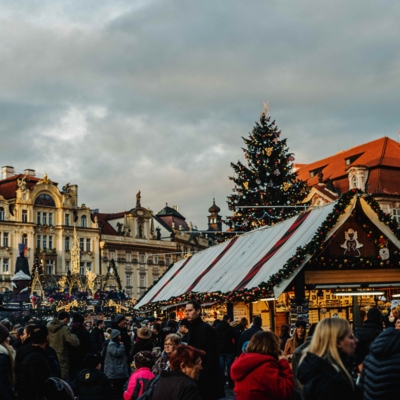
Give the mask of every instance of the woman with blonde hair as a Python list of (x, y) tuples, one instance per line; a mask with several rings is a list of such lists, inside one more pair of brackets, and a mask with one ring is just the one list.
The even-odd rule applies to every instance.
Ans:
[(14, 356), (14, 351), (12, 347), (9, 343), (9, 333), (8, 329), (4, 326), (0, 324), (0, 399), (5, 400), (10, 400), (14, 399), (13, 380)]
[(286, 343), (284, 348), (284, 352), (290, 362), (291, 360), (295, 350), (305, 342), (307, 334), (306, 331), (306, 322), (301, 320), (297, 321), (295, 325), (295, 329), (292, 337), (286, 340)]
[(261, 331), (254, 334), (247, 347), (246, 352), (241, 354), (232, 365), (231, 370), (231, 377), (235, 383), (234, 390), (237, 400), (289, 400), (293, 399), (294, 393), (294, 381), (292, 372), (289, 364), (282, 352), (280, 348), (280, 339), (275, 333), (268, 331)]
[(352, 373), (352, 367), (351, 359), (355, 351), (357, 340), (353, 333), (348, 321), (338, 318), (327, 318), (319, 322), (312, 337), (310, 345), (301, 360), (298, 368), (296, 377), (303, 387), (303, 399), (307, 400), (311, 399), (316, 400), (352, 400), (361, 399), (360, 389), (355, 384)]

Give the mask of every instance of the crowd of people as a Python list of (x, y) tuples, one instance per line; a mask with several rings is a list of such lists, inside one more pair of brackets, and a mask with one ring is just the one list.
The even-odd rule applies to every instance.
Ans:
[(288, 325), (283, 325), (279, 336), (272, 332), (263, 330), (261, 317), (255, 316), (250, 327), (246, 318), (232, 324), (229, 315), (211, 325), (203, 321), (201, 305), (194, 300), (186, 304), (186, 318), (178, 321), (174, 312), (170, 313), (168, 320), (162, 321), (154, 317), (140, 322), (129, 320), (122, 314), (116, 314), (109, 327), (102, 319), (89, 326), (81, 314), (62, 311), (47, 324), (40, 321), (12, 327), (8, 320), (0, 321), (0, 399), (41, 400), (45, 399), (116, 400), (152, 399), (157, 400), (211, 400), (225, 398), (225, 390), (231, 387), (237, 400), (354, 399), (376, 400), (394, 398), (400, 390), (400, 322), (397, 313), (390, 313), (395, 317), (385, 321), (379, 309), (371, 307), (362, 326), (354, 333), (348, 321), (340, 318), (326, 318), (308, 329), (303, 321), (297, 321), (292, 336)]

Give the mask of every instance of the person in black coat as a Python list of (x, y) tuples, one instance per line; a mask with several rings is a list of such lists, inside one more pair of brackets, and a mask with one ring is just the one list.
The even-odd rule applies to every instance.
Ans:
[(246, 330), (248, 325), (248, 321), (245, 317), (241, 319), (239, 324), (234, 327), (235, 339), (234, 343), (235, 343), (236, 354), (237, 352), (238, 354), (238, 350), (240, 339), (241, 334)]
[(77, 336), (80, 343), (80, 347), (68, 346), (69, 376), (72, 381), (77, 376), (78, 372), (82, 370), (83, 366), (83, 361), (86, 354), (93, 353), (92, 341), (90, 333), (86, 329), (84, 322), (84, 317), (76, 312), (73, 316), (72, 321), (70, 328), (71, 332)]
[(366, 356), (369, 354), (369, 350), (371, 345), (378, 336), (382, 333), (383, 329), (383, 322), (382, 315), (379, 309), (375, 308), (370, 308), (367, 313), (367, 318), (363, 325), (356, 330), (355, 335), (357, 337), (358, 341), (355, 354), (356, 360), (355, 360), (357, 365), (361, 364)]
[[(170, 361), (170, 370), (165, 370), (161, 372), (160, 377), (154, 389), (152, 400), (203, 400), (199, 394), (199, 390), (195, 382), (199, 377), (202, 367), (202, 358), (206, 354), (202, 351), (187, 345), (179, 345), (175, 351), (171, 354)], [(210, 400), (215, 397), (209, 397)]]
[(13, 381), (13, 355), (14, 351), (8, 342), (9, 330), (4, 326), (0, 324), (0, 398), (3, 400), (11, 400), (14, 398)]
[(219, 362), (219, 353), (216, 333), (212, 327), (201, 319), (201, 305), (196, 301), (189, 301), (186, 306), (186, 317), (190, 323), (189, 336), (188, 344), (198, 349), (205, 351), (206, 355), (202, 359), (202, 370), (199, 379), (198, 384), (200, 395), (203, 400), (210, 400), (219, 399), (225, 396)]
[(91, 339), (93, 350), (94, 353), (100, 356), (103, 347), (104, 341), (105, 343), (104, 330), (105, 324), (103, 320), (96, 320), (95, 325), (92, 329), (90, 335), (91, 335)]
[(221, 371), (221, 375), (225, 383), (225, 368), (226, 366), (227, 373), (228, 383), (231, 388), (233, 388), (233, 382), (230, 376), (230, 369), (233, 363), (235, 356), (235, 346), (234, 342), (235, 334), (233, 328), (230, 324), (230, 319), (229, 315), (225, 315), (215, 328), (217, 335), (217, 340), (219, 352), (219, 359)]
[(45, 395), (45, 381), (52, 375), (48, 364), (48, 360), (46, 351), (46, 347), (48, 343), (48, 328), (44, 325), (37, 325), (30, 336), (31, 344), (21, 347), (18, 352), (15, 363), (15, 392), (16, 390), (18, 400), (29, 400), (39, 398)]
[(83, 370), (77, 375), (76, 379), (72, 382), (71, 386), (76, 396), (79, 396), (79, 400), (107, 400), (112, 399), (113, 396), (110, 382), (107, 376), (100, 371), (100, 358), (93, 354), (87, 354), (83, 362)]
[(364, 400), (389, 399), (396, 399), (400, 392), (400, 330), (388, 328), (380, 334), (370, 346), (370, 354), (365, 357), (362, 371), (360, 379), (360, 387), (363, 389)]
[(129, 366), (132, 359), (131, 354), (132, 344), (131, 337), (132, 333), (128, 331), (127, 326), (127, 322), (125, 316), (121, 314), (117, 314), (111, 327), (116, 330), (120, 331), (121, 335), (121, 341), (124, 345), (128, 363)]
[(253, 335), (258, 332), (262, 330), (261, 325), (262, 327), (262, 320), (260, 316), (255, 316), (253, 320), (253, 324), (252, 327), (246, 330), (241, 334), (237, 351), (239, 356), (242, 352), (242, 348), (244, 344), (248, 341), (250, 341)]

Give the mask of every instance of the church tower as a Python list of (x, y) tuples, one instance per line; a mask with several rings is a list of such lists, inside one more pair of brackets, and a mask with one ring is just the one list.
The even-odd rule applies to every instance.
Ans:
[(209, 208), (209, 212), (210, 214), (208, 217), (208, 230), (211, 231), (222, 231), (222, 220), (221, 222), (222, 217), (218, 214), (220, 212), (220, 208), (215, 204), (215, 197), (213, 200), (213, 205)]

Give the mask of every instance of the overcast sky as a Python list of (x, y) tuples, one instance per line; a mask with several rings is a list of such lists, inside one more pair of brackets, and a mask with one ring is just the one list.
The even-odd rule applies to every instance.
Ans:
[(243, 159), (241, 136), (247, 136), (259, 116), (264, 102), (269, 101), (271, 117), (275, 119), (298, 163), (307, 163), (359, 144), (384, 136), (397, 140), (400, 127), (400, 2), (376, 0), (349, 1), (221, 0), (76, 0), (2, 0), (0, 6), (0, 165), (13, 165), (18, 173), (32, 167), (40, 177), (45, 173), (61, 187), (68, 182), (79, 185), (79, 202), (103, 212), (117, 212), (134, 208), (136, 191), (142, 191), (142, 205), (158, 212), (166, 204), (178, 206), (181, 213), (201, 229), (206, 229), (208, 209), (214, 195), (223, 215), (227, 215), (226, 198), (232, 188), (230, 163)]

